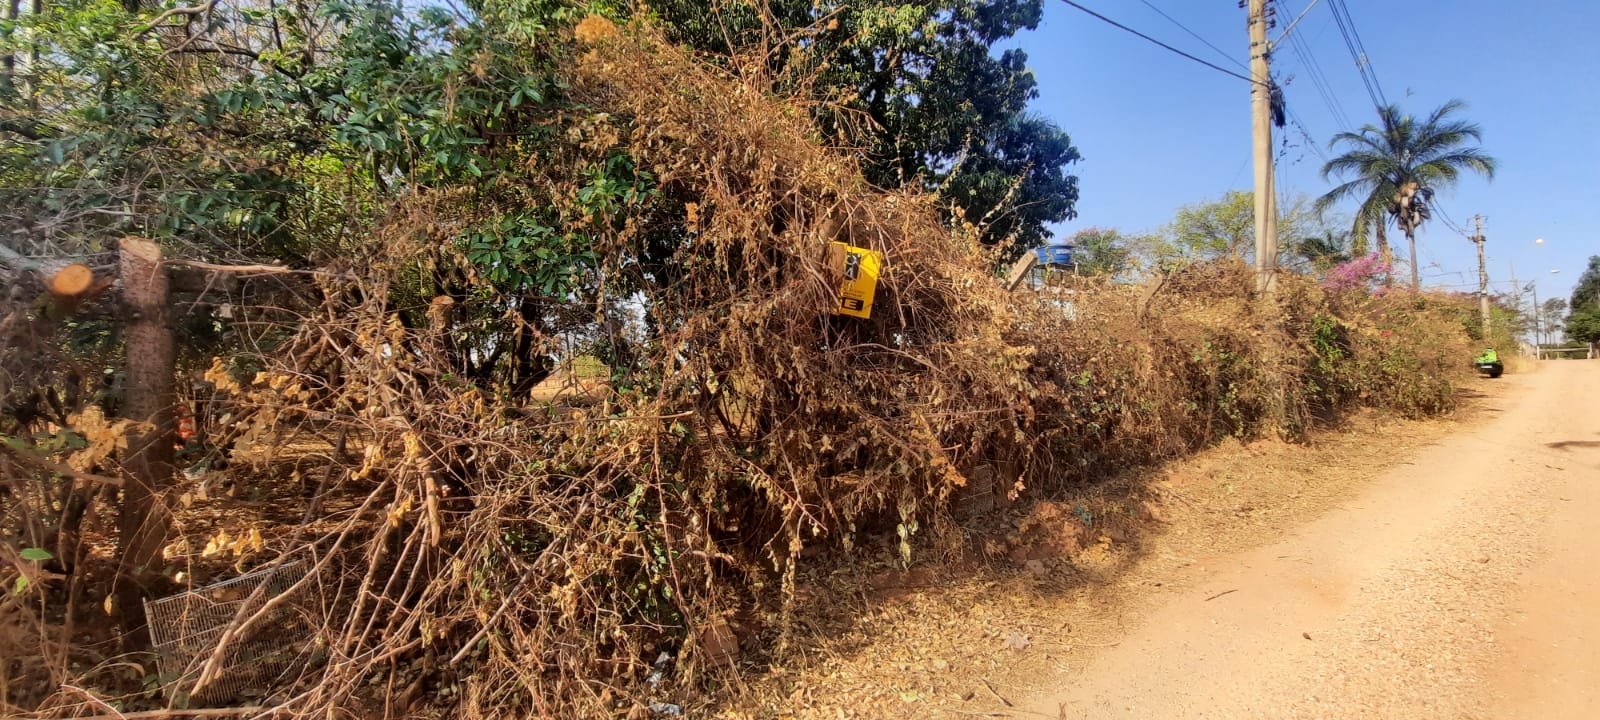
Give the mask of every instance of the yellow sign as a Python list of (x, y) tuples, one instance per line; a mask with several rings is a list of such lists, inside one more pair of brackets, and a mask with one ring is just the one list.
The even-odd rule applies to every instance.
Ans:
[(833, 266), (842, 278), (839, 292), (840, 300), (835, 313), (862, 318), (870, 318), (877, 282), (883, 263), (883, 258), (880, 252), (852, 246), (839, 242), (830, 242), (830, 252)]

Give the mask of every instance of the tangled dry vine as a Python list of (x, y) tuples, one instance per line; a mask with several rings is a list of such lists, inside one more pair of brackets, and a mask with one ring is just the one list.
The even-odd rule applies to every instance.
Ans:
[[(1423, 415), (1448, 410), (1465, 340), (1452, 301), (1417, 295), (1370, 296), (1288, 277), (1277, 303), (1266, 308), (1248, 295), (1245, 269), (1225, 263), (1192, 266), (1146, 288), (1085, 282), (1070, 295), (1005, 292), (973, 224), (943, 221), (938, 196), (868, 187), (854, 158), (820, 143), (806, 103), (780, 93), (756, 63), (730, 68), (673, 45), (645, 21), (622, 28), (595, 17), (582, 23), (570, 91), (590, 112), (566, 126), (576, 149), (546, 172), (550, 201), (591, 231), (600, 261), (592, 294), (545, 305), (563, 336), (608, 346), (609, 377), (580, 401), (539, 402), (516, 379), (486, 384), (462, 369), (460, 345), (486, 314), (526, 345), (560, 342), (483, 282), (458, 295), (431, 295), (417, 268), (468, 268), (460, 248), (440, 240), (487, 201), (473, 192), (420, 189), (385, 209), (369, 243), (316, 274), (275, 273), (255, 281), (276, 288), (233, 312), (251, 329), (251, 350), (197, 369), (235, 483), (259, 485), (254, 501), (212, 495), (207, 474), (176, 478), (161, 494), (177, 525), (165, 559), (190, 579), (297, 561), (308, 569), (289, 591), (232, 619), (216, 647), (183, 675), (181, 692), (194, 696), (228, 667), (230, 643), (270, 628), (274, 611), (292, 605), (312, 630), (296, 640), (294, 673), (265, 681), (263, 706), (291, 715), (328, 716), (363, 706), (403, 713), (434, 705), (466, 717), (602, 717), (640, 712), (654, 701), (704, 706), (740, 674), (784, 658), (805, 605), (793, 590), (808, 545), (854, 552), (861, 536), (894, 536), (900, 556), (962, 541), (951, 511), (968, 498), (1048, 494), (1234, 436), (1296, 435), (1359, 404)], [(36, 528), (14, 544), (58, 548), (67, 505), (90, 517), (78, 534), (115, 538), (107, 503), (89, 503), (120, 469), (117, 430), (85, 447), (32, 447), (3, 454), (7, 527)], [(114, 687), (120, 658), (73, 646), (73, 618), (98, 606), (83, 572), (28, 575), (37, 592), (6, 598), (3, 611), (33, 629), (5, 643), (57, 648), (19, 671), (53, 688)], [(577, 203), (571, 179), (620, 150), (651, 176), (663, 202), (651, 213), (598, 218)], [(4, 309), (6, 382), (54, 388), (69, 381), (39, 361), (59, 332), (13, 298)], [(838, 279), (827, 249), (835, 239), (882, 253), (886, 263), (870, 320), (834, 315)], [(82, 692), (64, 689), (36, 700), (41, 714), (92, 712)], [(57, 418), (12, 418), (17, 428), (86, 427), (83, 396)], [(89, 568), (100, 551), (90, 546), (61, 555)], [(663, 257), (657, 243), (668, 232), (682, 241)]]

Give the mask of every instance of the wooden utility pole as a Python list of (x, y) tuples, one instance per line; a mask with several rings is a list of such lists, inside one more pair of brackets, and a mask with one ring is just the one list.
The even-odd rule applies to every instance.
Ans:
[(1249, 0), (1248, 17), (1250, 41), (1254, 176), (1254, 207), (1257, 292), (1265, 297), (1275, 291), (1278, 248), (1273, 160), (1272, 153), (1271, 84), (1269, 63), (1270, 45), (1267, 38), (1267, 10), (1270, 0)]
[[(1518, 282), (1515, 274), (1514, 261), (1508, 261), (1509, 273), (1513, 289), (1513, 300), (1514, 304), (1513, 317), (1510, 324), (1515, 328), (1519, 324), (1521, 309), (1521, 297), (1522, 289)], [(1513, 340), (1517, 339), (1515, 329), (1513, 329)]]
[[(1518, 325), (1517, 321), (1522, 317), (1522, 285), (1517, 285), (1517, 261), (1507, 261), (1510, 267), (1510, 300), (1515, 308), (1513, 314), (1518, 316), (1512, 320), (1512, 325)], [(1534, 296), (1533, 323), (1533, 346), (1539, 346), (1539, 301), (1538, 296)], [(1515, 331), (1511, 333), (1515, 340)]]
[(1542, 319), (1542, 308), (1540, 307), (1537, 292), (1536, 277), (1530, 284), (1530, 288), (1532, 295), (1532, 311), (1534, 316), (1535, 324), (1534, 335), (1537, 359), (1542, 359), (1542, 345), (1544, 341), (1544, 325)]
[(1482, 231), (1482, 215), (1474, 215), (1475, 233), (1472, 240), (1477, 247), (1479, 270), (1479, 301), (1481, 318), (1482, 336), (1486, 343), (1489, 338), (1491, 319), (1488, 289), (1488, 278), (1485, 251), (1485, 238)]

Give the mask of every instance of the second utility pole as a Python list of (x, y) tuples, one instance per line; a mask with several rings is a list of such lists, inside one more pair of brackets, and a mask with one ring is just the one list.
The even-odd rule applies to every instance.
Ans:
[(1256, 291), (1263, 296), (1271, 295), (1275, 289), (1278, 250), (1272, 142), (1271, 80), (1269, 66), (1270, 45), (1267, 38), (1267, 7), (1270, 0), (1249, 0), (1248, 14), (1251, 65), (1254, 178), (1254, 202)]
[(1479, 302), (1481, 318), (1482, 336), (1483, 341), (1488, 344), (1491, 324), (1491, 320), (1485, 252), (1485, 238), (1482, 231), (1482, 215), (1474, 215), (1475, 233), (1472, 239), (1477, 248), (1479, 271)]

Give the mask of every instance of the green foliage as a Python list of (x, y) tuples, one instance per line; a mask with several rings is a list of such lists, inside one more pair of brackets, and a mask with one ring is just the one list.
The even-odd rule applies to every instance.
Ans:
[[(1002, 248), (1008, 261), (1051, 236), (1049, 224), (1074, 218), (1078, 179), (1065, 171), (1080, 158), (1065, 132), (1046, 119), (1027, 113), (1027, 104), (1037, 96), (1037, 84), (1020, 49), (992, 50), (1021, 30), (1036, 28), (1042, 16), (1042, 0), (937, 0), (925, 3), (780, 0), (771, 3), (717, 2), (718, 12), (707, 12), (704, 0), (668, 0), (650, 5), (668, 25), (674, 37), (697, 48), (725, 54), (757, 48), (768, 54), (771, 70), (821, 100), (819, 123), (828, 142), (865, 149), (866, 180), (882, 188), (918, 187), (941, 190), (961, 217), (977, 226), (984, 241)], [(791, 47), (780, 39), (791, 33), (802, 41)]]
[(1074, 264), (1079, 272), (1086, 275), (1118, 276), (1131, 269), (1132, 250), (1119, 231), (1114, 229), (1086, 228), (1075, 233), (1071, 240)]
[(462, 24), (444, 11), (426, 9), (411, 15), (399, 3), (329, 1), (322, 12), (348, 25), (336, 52), (340, 61), (316, 70), (312, 80), (329, 92), (314, 110), (328, 122), (332, 140), (351, 151), (371, 157), (375, 169), (384, 176), (396, 175), (413, 184), (426, 186), (471, 181), (493, 174), (518, 171), (513, 165), (526, 158), (498, 151), (548, 138), (547, 131), (532, 122), (549, 111), (546, 103), (560, 94), (553, 57), (528, 49), (488, 19)]
[(4, 37), (3, 54), (37, 52), (28, 91), (0, 97), (10, 131), (23, 138), (16, 151), (4, 156), (9, 211), (16, 220), (39, 223), (57, 237), (96, 249), (100, 238), (123, 232), (182, 237), (229, 245), (273, 235), (295, 186), (278, 170), (289, 139), (285, 127), (260, 111), (269, 99), (252, 89), (255, 77), (234, 67), (200, 67), (165, 41), (165, 30), (150, 28), (151, 14), (134, 13), (109, 0), (69, 0), (45, 5), (45, 12), (24, 14)]
[(1600, 307), (1591, 306), (1571, 312), (1565, 322), (1565, 335), (1574, 342), (1591, 343), (1600, 342)]
[(1578, 285), (1573, 285), (1573, 296), (1565, 302), (1568, 310), (1566, 317), (1566, 338), (1576, 342), (1600, 342), (1600, 253), (1589, 257), (1589, 265), (1578, 278)]
[[(1166, 262), (1226, 259), (1244, 260), (1254, 257), (1255, 229), (1254, 194), (1242, 191), (1228, 191), (1215, 200), (1184, 206), (1178, 209), (1174, 218), (1163, 231), (1155, 249), (1157, 260)], [(1309, 211), (1307, 200), (1297, 199), (1278, 208), (1278, 234), (1280, 238), (1293, 238), (1316, 230), (1317, 220)]]
[(1576, 284), (1568, 302), (1569, 314), (1565, 322), (1565, 331), (1568, 338), (1575, 342), (1594, 343), (1600, 342), (1600, 254), (1589, 258), (1588, 265)]
[(1170, 227), (1169, 233), (1174, 246), (1185, 256), (1212, 258), (1226, 256), (1243, 259), (1254, 244), (1254, 202), (1252, 193), (1231, 190), (1215, 201), (1186, 206), (1179, 209)]
[(41, 548), (33, 547), (21, 549), (19, 555), (22, 559), (37, 562), (41, 562), (50, 560), (54, 557), (50, 552)]
[(1344, 401), (1349, 393), (1339, 385), (1341, 371), (1350, 353), (1348, 330), (1338, 319), (1328, 314), (1319, 313), (1313, 316), (1309, 329), (1309, 341), (1313, 360), (1307, 380), (1307, 390), (1313, 396), (1332, 406)]
[(1289, 246), (1292, 253), (1309, 266), (1312, 271), (1319, 273), (1324, 272), (1334, 266), (1350, 261), (1353, 257), (1348, 233), (1337, 233), (1332, 230), (1325, 230), (1321, 235), (1304, 236), (1290, 242)]
[(1589, 258), (1587, 267), (1581, 275), (1571, 294), (1568, 305), (1573, 308), (1582, 308), (1600, 304), (1600, 254)]
[(1600, 254), (1589, 258), (1587, 267), (1578, 280), (1567, 303), (1567, 307), (1575, 312), (1588, 309), (1600, 305)]

